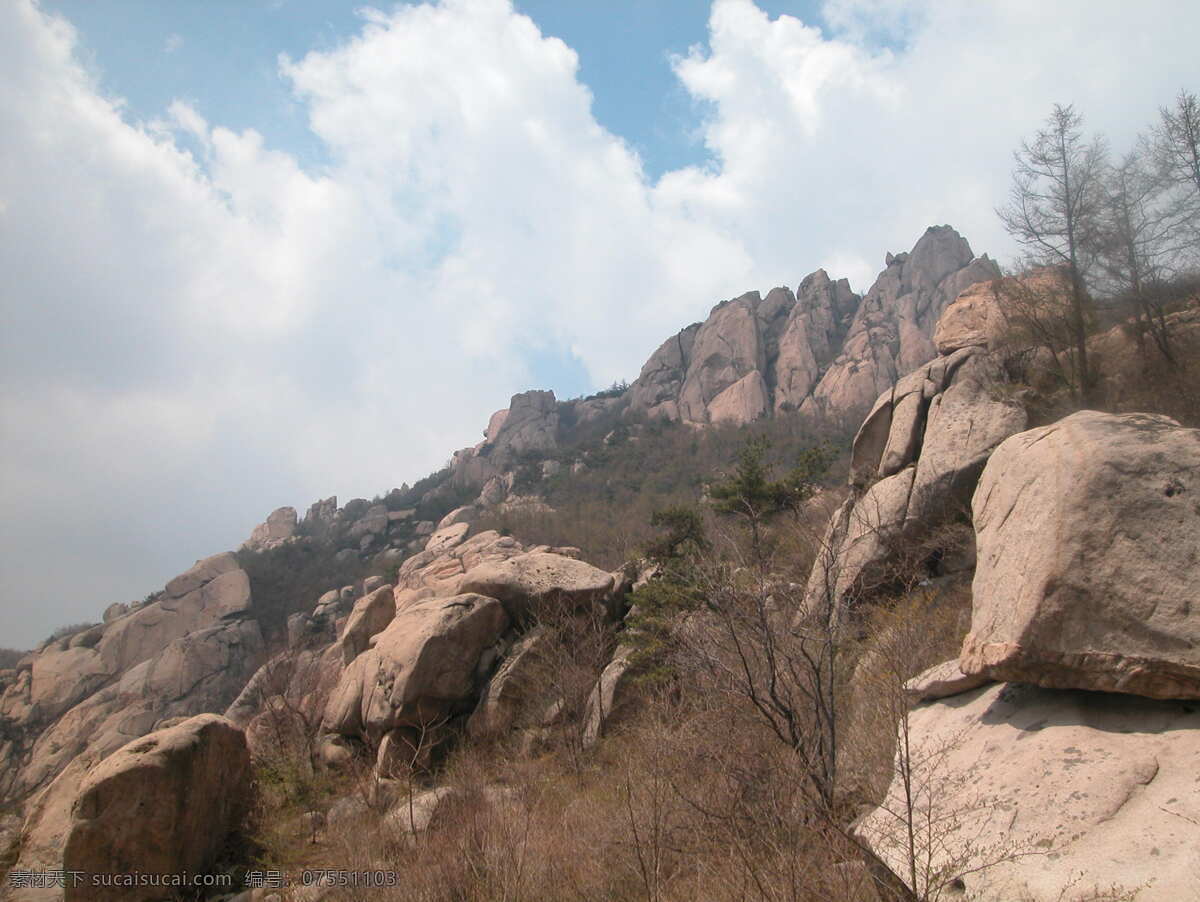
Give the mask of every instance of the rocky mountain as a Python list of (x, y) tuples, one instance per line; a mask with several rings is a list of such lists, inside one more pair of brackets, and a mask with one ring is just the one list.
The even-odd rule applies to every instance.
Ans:
[(698, 426), (718, 422), (741, 424), (794, 411), (820, 422), (853, 420), (901, 376), (936, 356), (932, 333), (941, 314), (965, 288), (999, 277), (999, 268), (987, 256), (975, 257), (966, 239), (948, 225), (929, 228), (909, 253), (887, 254), (885, 268), (864, 297), (852, 292), (846, 279), (833, 280), (821, 269), (804, 278), (795, 292), (785, 287), (772, 288), (765, 297), (754, 291), (716, 305), (704, 322), (692, 324), (667, 340), (649, 357), (636, 380), (624, 391), (559, 403), (551, 392), (535, 391), (514, 395), (509, 408), (492, 415), (482, 443), (456, 452), (452, 464), (456, 484), (482, 487), (481, 503), (499, 504), (512, 490), (511, 468), (521, 457), (546, 455), (571, 444), (579, 431), (593, 424), (659, 418)]
[[(701, 710), (654, 724), (654, 756), (666, 756), (674, 728), (682, 781), (730, 747), (732, 755), (671, 825), (672, 843), (742, 823), (721, 809), (698, 828), (692, 820), (740, 773), (730, 799), (783, 798), (771, 822), (821, 823), (830, 856), (801, 874), (818, 897), (856, 899), (1096, 899), (1112, 885), (1174, 899), (1193, 891), (1200, 836), (1200, 629), (1199, 432), (1160, 414), (1083, 411), (1049, 418), (1012, 374), (1040, 353), (1007, 333), (994, 265), (945, 226), (894, 257), (864, 298), (818, 271), (798, 287), (731, 299), (660, 347), (629, 388), (567, 403), (541, 390), (522, 393), (490, 420), (483, 443), (457, 453), (448, 471), (380, 497), (275, 510), (238, 551), (208, 556), (141, 603), (110, 606), (101, 623), (49, 640), (0, 677), (0, 851), (9, 874), (211, 871), (237, 843), (254, 790), (309, 774), (290, 806), (311, 855), (321, 831), (350, 838), (363, 866), (417, 859), (466, 810), (472, 847), (497, 857), (530, 832), (537, 797), (556, 866), (594, 857), (595, 898), (612, 897), (618, 858), (644, 833), (631, 767), (600, 790), (586, 781), (638, 751), (631, 743), (582, 767), (587, 752), (617, 741), (654, 697), (646, 675), (646, 612), (667, 597), (664, 645), (677, 655), (667, 712), (700, 680)], [(578, 548), (534, 544), (489, 527), (483, 516), (504, 505), (537, 503), (521, 494), (525, 471), (549, 475), (577, 437), (664, 419), (696, 427), (788, 416), (826, 418), (858, 412), (843, 502), (824, 519), (806, 578), (720, 562), (680, 590), (665, 563), (634, 560), (613, 572), (586, 562)], [(821, 819), (801, 816), (813, 769), (775, 773), (781, 751), (748, 746), (751, 730), (714, 699), (753, 697), (782, 737), (796, 697), (813, 698), (813, 685), (772, 663), (820, 660), (834, 647), (852, 664), (838, 727), (885, 749), (873, 766), (852, 744), (839, 748), (846, 781), (857, 785), (857, 816), (836, 821), (854, 800), (831, 794)], [(0, 899), (162, 899), (157, 888), (9, 882)], [(462, 787), (439, 768), (451, 749), (494, 750), (500, 777)], [(574, 769), (562, 787), (515, 785), (557, 744)], [(1097, 359), (1122, 363), (1114, 391), (1129, 392), (1130, 338), (1117, 330), (1096, 337)], [(820, 712), (783, 746), (790, 765), (825, 738)], [(583, 815), (608, 810), (618, 838), (596, 843)], [(924, 605), (929, 624), (872, 618), (907, 604)], [(292, 887), (293, 900), (340, 899), (330, 887)], [(1200, 336), (1191, 310), (1174, 317), (1180, 335)], [(771, 697), (752, 696), (761, 668), (774, 679)], [(383, 833), (386, 858), (370, 859), (367, 847)], [(266, 902), (265, 890), (248, 888), (237, 902)], [(451, 853), (429, 868), (441, 885)], [(665, 818), (666, 796), (654, 795), (653, 817)]]

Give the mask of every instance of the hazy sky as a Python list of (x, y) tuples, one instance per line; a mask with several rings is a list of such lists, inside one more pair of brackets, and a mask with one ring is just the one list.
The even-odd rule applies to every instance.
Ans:
[(1200, 3), (1138, 3), (1093, 0), (990, 3), (880, 0), (563, 3), (559, 0), (462, 0), (370, 7), (327, 0), (191, 3), (151, 0), (0, 0), (0, 287), (3, 395), (0, 399), (0, 645), (28, 646), (62, 623), (97, 618), (106, 604), (144, 596), (200, 557), (237, 546), (272, 508), (329, 495), (369, 497), (440, 467), (453, 449), (476, 442), (489, 414), (526, 387), (552, 387), (564, 398), (633, 377), (652, 348), (726, 296), (798, 281), (819, 265), (865, 290), (888, 251), (908, 249), (929, 224), (952, 223), (981, 251), (1006, 259), (1012, 250), (992, 212), (1007, 190), (1012, 148), (1044, 119), (1054, 102), (1072, 102), (1120, 148), (1184, 87), (1200, 91)]

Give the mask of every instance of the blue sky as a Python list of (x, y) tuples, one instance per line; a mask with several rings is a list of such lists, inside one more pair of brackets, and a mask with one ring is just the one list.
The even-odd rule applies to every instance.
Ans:
[(60, 624), (96, 618), (108, 603), (143, 597), (201, 557), (237, 546), (274, 507), (373, 495), (424, 475), (470, 444), (513, 393), (537, 386), (569, 398), (635, 375), (660, 342), (732, 295), (797, 283), (819, 266), (865, 291), (891, 251), (907, 250), (931, 224), (951, 223), (980, 251), (1008, 261), (1014, 249), (993, 214), (1008, 188), (1012, 151), (1059, 102), (1071, 102), (1120, 151), (1181, 88), (1200, 89), (1200, 4), (1159, 0), (1139, 4), (1136, 30), (1124, 0), (1021, 0), (982, 4), (919, 0), (865, 0), (597, 3), (446, 0), (370, 8), (325, 2), (122, 2), (114, 0), (8, 0), (0, 5), (0, 373), (0, 637), (29, 646)]
[[(286, 148), (310, 165), (326, 160), (326, 148), (307, 128), (305, 109), (291, 95), (274, 62), (281, 53), (297, 59), (312, 50), (331, 49), (353, 35), (363, 24), (358, 9), (371, 4), (338, 0), (219, 0), (213, 3), (147, 0), (51, 0), (43, 7), (62, 14), (80, 30), (85, 55), (106, 90), (125, 98), (133, 115), (146, 118), (158, 117), (177, 97), (191, 100), (201, 115), (218, 115), (222, 123), (234, 129), (255, 128), (274, 146)], [(561, 38), (580, 55), (580, 80), (592, 88), (596, 120), (636, 149), (652, 179), (671, 169), (705, 162), (696, 106), (673, 73), (669, 59), (706, 40), (709, 5), (701, 0), (615, 0), (603, 3), (529, 0), (515, 4), (517, 10), (531, 17), (547, 35)], [(765, 2), (758, 5), (773, 16), (788, 14), (819, 23), (819, 4), (811, 2)]]

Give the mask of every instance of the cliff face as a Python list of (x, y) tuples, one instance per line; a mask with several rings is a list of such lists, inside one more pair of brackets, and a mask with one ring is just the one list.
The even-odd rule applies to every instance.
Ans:
[(549, 455), (578, 438), (578, 430), (605, 418), (614, 426), (620, 417), (646, 417), (699, 426), (723, 422), (738, 424), (798, 411), (815, 419), (853, 422), (900, 377), (938, 356), (932, 333), (942, 313), (968, 286), (1000, 277), (998, 266), (986, 256), (975, 257), (967, 241), (948, 225), (929, 228), (910, 252), (886, 255), (885, 268), (864, 297), (853, 293), (846, 279), (833, 279), (822, 269), (803, 278), (795, 293), (787, 287), (774, 288), (763, 297), (756, 290), (716, 305), (704, 322), (691, 324), (667, 340), (648, 358), (636, 380), (626, 389), (579, 400), (556, 401), (552, 392), (534, 391), (514, 395), (509, 408), (493, 414), (480, 444), (455, 452), (451, 479), (458, 488), (480, 488), (479, 504), (489, 507), (511, 499), (515, 464), (530, 455)]
[(775, 288), (764, 298), (754, 291), (716, 306), (704, 322), (689, 327), (667, 341), (650, 357), (628, 394), (630, 410), (698, 425), (725, 420), (743, 423), (779, 412), (797, 410), (814, 415), (846, 416), (861, 412), (896, 378), (937, 356), (931, 334), (940, 315), (961, 291), (973, 283), (997, 278), (1000, 270), (987, 256), (976, 258), (966, 240), (948, 225), (929, 228), (910, 252), (886, 256), (886, 267), (863, 298), (853, 293), (845, 279), (835, 281), (822, 269), (804, 278), (795, 294), (787, 288)]

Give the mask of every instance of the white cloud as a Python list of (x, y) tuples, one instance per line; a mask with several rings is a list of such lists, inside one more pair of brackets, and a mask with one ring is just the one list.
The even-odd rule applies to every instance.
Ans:
[[(1071, 100), (1119, 145), (1182, 85), (1200, 81), (1188, 39), (1198, 14), (1176, 4), (1138, 17), (1149, 38), (1131, 38), (1124, 3), (964, 5), (838, 0), (826, 10), (831, 33), (786, 16), (772, 21), (747, 0), (714, 2), (709, 44), (675, 63), (681, 82), (708, 111), (702, 131), (713, 162), (648, 182), (635, 153), (595, 121), (574, 51), (498, 0), (453, 0), (368, 14), (360, 34), (338, 47), (279, 64), (329, 151), (329, 165), (311, 171), (255, 133), (222, 127), (219, 112), (175, 103), (155, 122), (140, 124), (99, 91), (78, 62), (71, 27), (21, 0), (0, 9), (0, 213), (4, 308), (3, 367), (3, 633), (27, 641), (61, 621), (93, 616), (104, 602), (146, 593), (199, 556), (236, 544), (271, 507), (331, 494), (371, 494), (437, 467), (454, 448), (474, 441), (490, 412), (529, 384), (532, 352), (570, 347), (599, 386), (634, 374), (650, 349), (725, 296), (797, 281), (819, 264), (865, 288), (886, 250), (906, 249), (929, 223), (952, 222), (981, 250), (1008, 251), (992, 212), (1007, 183), (1010, 150), (1058, 100)], [(17, 598), (42, 608), (35, 625), (25, 628)]]
[(172, 54), (178, 50), (184, 43), (182, 36), (176, 33), (170, 33), (164, 41), (163, 50), (163, 54)]

